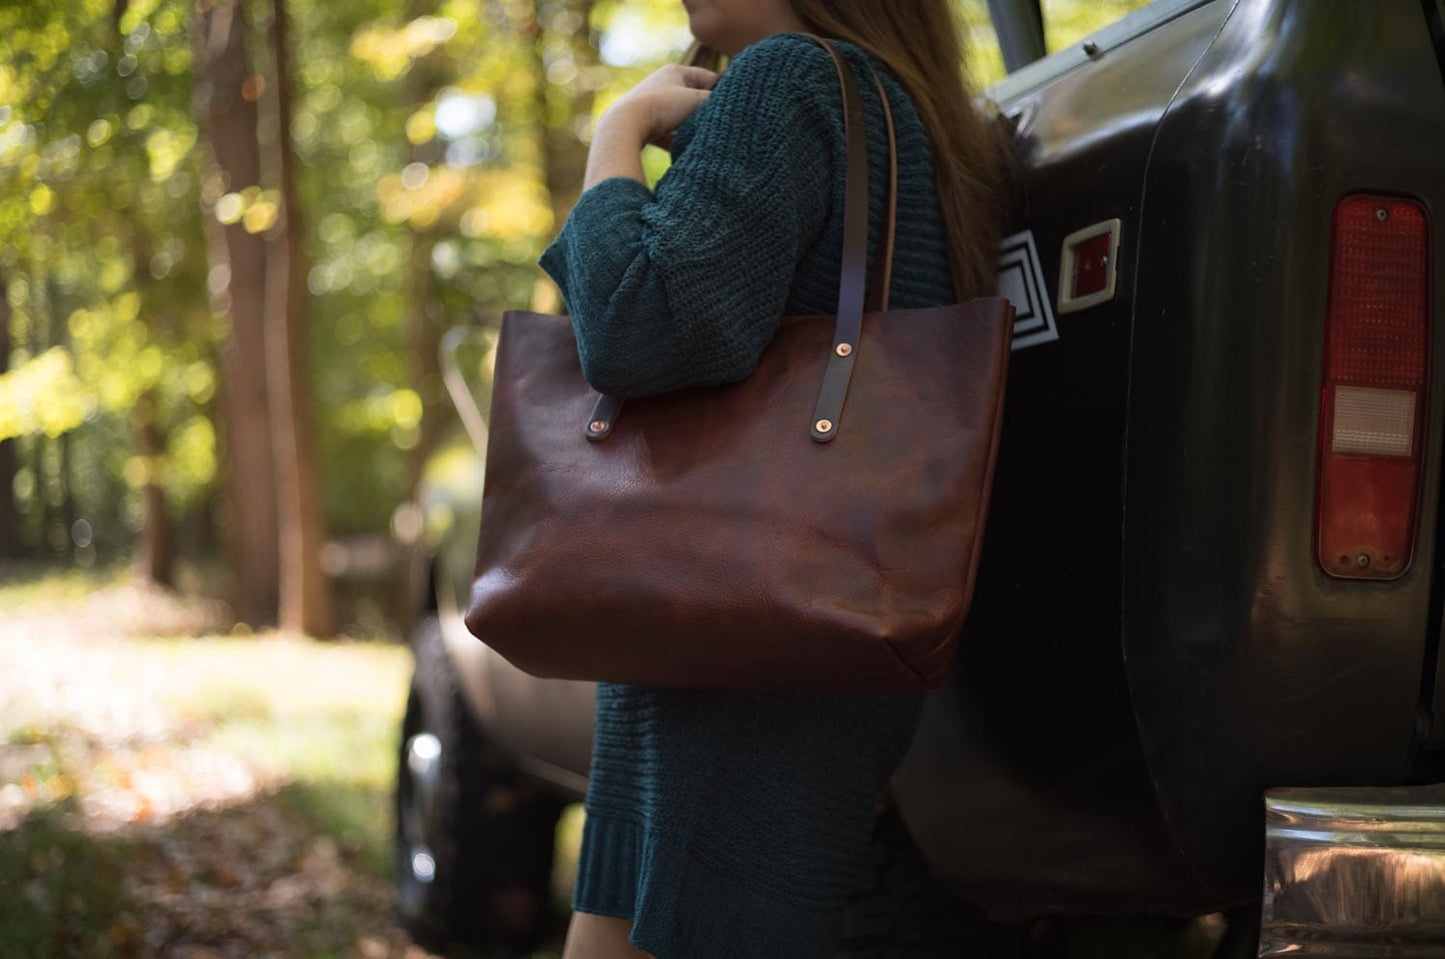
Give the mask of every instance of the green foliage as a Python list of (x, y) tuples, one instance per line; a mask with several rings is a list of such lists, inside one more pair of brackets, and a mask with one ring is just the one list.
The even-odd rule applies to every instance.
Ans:
[[(53, 531), (39, 527), (47, 485), (55, 484), (75, 515), (87, 517), (103, 543), (128, 541), (139, 513), (137, 489), (155, 471), (165, 471), (175, 510), (183, 510), (204, 496), (216, 473), (214, 445), (205, 442), (215, 384), (213, 327), (204, 300), (204, 255), (192, 157), (197, 136), (190, 115), (188, 2), (176, 0), (132, 4), (117, 33), (111, 2), (90, 0), (67, 4), (28, 3), (0, 8), (0, 227), (0, 278), (11, 314), (9, 373), (0, 377), (0, 438), (26, 436), (15, 492), (33, 538), (45, 542)], [(179, 443), (160, 463), (135, 460), (128, 418), (145, 395), (153, 393), (159, 422)], [(51, 440), (69, 432), (67, 476), (43, 467)], [(96, 463), (100, 469), (79, 469), (80, 462)]]
[[(685, 10), (673, 0), (595, 0), (589, 27), (602, 65), (591, 68), (577, 58), (578, 6), (558, 0), (356, 0), (345, 4), (286, 0), (292, 24), (293, 125), (309, 264), (309, 373), (328, 527), (339, 535), (385, 530), (397, 503), (409, 496), (409, 453), (421, 439), (428, 391), (416, 380), (414, 315), (435, 330), (467, 321), (494, 324), (504, 309), (549, 302), (535, 259), (558, 227), (546, 181), (546, 135), (588, 138), (595, 115), (656, 67), (677, 58), (689, 43)], [(0, 285), (10, 312), (9, 373), (0, 374), (0, 438), (20, 437), (14, 490), (32, 550), (73, 548), (60, 516), (87, 518), (101, 547), (124, 546), (143, 522), (142, 488), (162, 481), (174, 517), (208, 508), (220, 488), (226, 428), (218, 416), (227, 325), (211, 301), (201, 197), (208, 190), (219, 220), (265, 233), (279, 212), (275, 182), (240, 191), (205, 182), (204, 139), (193, 115), (192, 0), (130, 0), (117, 23), (115, 0), (0, 4)], [(1140, 5), (1141, 0), (1044, 0), (1049, 44), (1055, 50)], [(980, 87), (1003, 75), (984, 0), (956, 0), (973, 48), (970, 69)], [(269, 76), (268, 3), (248, 0), (254, 70)], [(138, 411), (154, 416), (164, 444), (159, 456), (137, 454)], [(643, 164), (654, 181), (667, 166), (666, 151), (649, 149)], [(275, 136), (265, 84), (258, 82), (264, 140)]]

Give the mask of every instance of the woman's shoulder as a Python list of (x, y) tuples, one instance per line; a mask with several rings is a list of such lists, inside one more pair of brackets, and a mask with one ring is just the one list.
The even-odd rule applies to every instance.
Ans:
[(713, 90), (713, 97), (721, 100), (752, 99), (799, 103), (821, 98), (825, 103), (830, 94), (836, 95), (837, 81), (828, 52), (816, 41), (801, 33), (778, 33), (754, 42), (731, 58)]
[[(788, 69), (799, 64), (808, 62), (823, 63), (829, 61), (829, 55), (820, 43), (811, 36), (800, 32), (783, 32), (770, 35), (749, 45), (732, 57), (727, 68), (728, 72), (741, 66), (744, 70), (764, 68), (775, 71)], [(852, 46), (844, 41), (828, 40), (836, 46)]]
[[(835, 99), (841, 99), (836, 70), (830, 53), (812, 36), (798, 32), (784, 32), (771, 35), (749, 45), (732, 58), (719, 81), (719, 88), (731, 77), (735, 86), (740, 81), (761, 78), (785, 82), (795, 91), (800, 88), (824, 93)], [(858, 45), (846, 40), (828, 39), (830, 43), (857, 69), (858, 64), (887, 72), (880, 60)], [(869, 79), (861, 74), (857, 79), (864, 81)]]
[[(835, 121), (838, 135), (842, 135), (842, 92), (837, 68), (829, 51), (812, 36), (797, 32), (786, 32), (771, 35), (745, 48), (734, 57), (718, 82), (716, 89), (728, 97), (729, 74), (732, 88), (766, 86), (770, 98), (789, 100), (809, 106)], [(907, 125), (917, 122), (912, 99), (883, 60), (868, 49), (851, 41), (829, 38), (829, 42), (851, 67), (866, 110), (875, 115), (879, 110), (873, 75), (879, 78), (894, 109), (895, 119)]]
[[(675, 160), (691, 140), (696, 126), (709, 115), (739, 113), (763, 123), (774, 116), (779, 124), (797, 122), (786, 118), (806, 113), (826, 130), (830, 138), (842, 142), (842, 95), (837, 71), (830, 53), (814, 39), (802, 33), (784, 31), (754, 42), (732, 57), (705, 104), (680, 126), (671, 151)], [(852, 67), (866, 104), (873, 103), (873, 82), (866, 68), (880, 72), (893, 100), (898, 86), (880, 60), (853, 42), (829, 39)]]

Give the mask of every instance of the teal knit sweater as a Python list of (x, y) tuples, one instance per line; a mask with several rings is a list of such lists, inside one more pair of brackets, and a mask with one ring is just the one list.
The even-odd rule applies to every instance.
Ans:
[[(677, 129), (671, 148), (672, 165), (652, 189), (628, 177), (610, 177), (583, 191), (560, 234), (538, 261), (560, 288), (576, 332), (584, 375), (597, 390), (623, 396), (651, 395), (684, 386), (738, 381), (752, 372), (783, 315), (836, 313), (843, 227), (843, 188), (846, 171), (842, 98), (829, 53), (805, 36), (784, 33), (756, 42), (735, 56), (704, 103)], [(869, 258), (877, 247), (887, 175), (887, 147), (883, 116), (868, 67), (879, 70), (893, 110), (899, 155), (898, 226), (889, 305), (899, 309), (952, 302), (947, 256), (926, 134), (906, 95), (880, 61), (850, 43), (834, 42), (853, 67), (867, 110), (870, 181)]]
[[(665, 689), (602, 682), (597, 689), (595, 734), (574, 909), (634, 919), (631, 942), (659, 959), (805, 959), (831, 955), (847, 898), (868, 882), (874, 801), (906, 751), (922, 713), (923, 697)], [(631, 397), (742, 379), (754, 369), (783, 315), (836, 313), (841, 257), (845, 163), (842, 99), (832, 59), (814, 40), (780, 33), (749, 46), (733, 59), (708, 98), (674, 135), (671, 166), (652, 189), (625, 176), (606, 179), (585, 190), (539, 263), (559, 286), (575, 329), (584, 375), (601, 392)], [(928, 141), (908, 96), (880, 61), (850, 43), (836, 45), (853, 67), (866, 109), (870, 168), (869, 261), (878, 241), (888, 171), (884, 119), (868, 67), (881, 75), (898, 129), (898, 222), (890, 307), (945, 305), (953, 300)]]

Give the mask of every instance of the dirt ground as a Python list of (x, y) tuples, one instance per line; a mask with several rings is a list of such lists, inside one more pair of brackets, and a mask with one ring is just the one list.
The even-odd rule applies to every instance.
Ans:
[(390, 870), (390, 777), (410, 658), (404, 646), (237, 634), (223, 606), (129, 583), (52, 580), (18, 585), (0, 575), (0, 889), (0, 953), (8, 958), (61, 956), (288, 957), (428, 957), (395, 923)]

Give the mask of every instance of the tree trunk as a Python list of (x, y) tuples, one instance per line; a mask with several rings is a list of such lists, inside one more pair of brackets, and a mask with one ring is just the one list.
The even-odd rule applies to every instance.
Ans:
[[(563, 123), (550, 124), (549, 91), (544, 53), (546, 38), (541, 17), (544, 0), (534, 0), (518, 31), (527, 38), (533, 77), (533, 93), (544, 179), (555, 226), (559, 230), (581, 192), (589, 146), (575, 131), (573, 124), (577, 118), (590, 118), (595, 98), (595, 86), (600, 68), (597, 38), (593, 36), (591, 21), (593, 0), (564, 0), (567, 11), (576, 16), (564, 18), (578, 25), (567, 37), (571, 55), (580, 78), (571, 102), (562, 113)], [(532, 308), (544, 312), (557, 312), (562, 308), (555, 286), (540, 272), (534, 286)]]
[(280, 560), (279, 626), (285, 629), (323, 637), (334, 633), (332, 605), (328, 585), (319, 560), (326, 532), (315, 457), (307, 368), (307, 259), (304, 244), (303, 215), (296, 183), (294, 149), (291, 137), (290, 71), (287, 16), (283, 0), (270, 0), (275, 119), (275, 135), (270, 154), (282, 201), (277, 225), (269, 237), (268, 301), (266, 315), (267, 367), (277, 482)]
[(158, 424), (157, 398), (151, 390), (135, 406), (133, 422), (138, 451), (148, 464), (148, 474), (144, 489), (146, 523), (133, 566), (136, 573), (158, 585), (173, 586), (174, 541), (168, 516), (165, 487), (158, 477), (156, 465), (166, 451), (164, 435)]
[[(17, 442), (16, 438), (0, 439), (0, 558), (18, 558), (22, 552), (20, 517), (14, 494), (14, 481), (18, 469)], [(8, 371), (12, 343), (10, 323), (11, 314), (7, 296), (6, 282), (0, 278), (0, 376)]]
[[(139, 399), (132, 411), (131, 421), (136, 449), (148, 466), (143, 495), (145, 510), (145, 523), (132, 564), (133, 573), (158, 585), (173, 586), (174, 537), (167, 505), (167, 494), (163, 461), (166, 449), (166, 437), (161, 425), (161, 406), (156, 391), (152, 389)], [(154, 247), (149, 233), (138, 215), (130, 218), (131, 238), (129, 244), (134, 282), (144, 304), (142, 315), (147, 317), (147, 330), (152, 342), (160, 337), (159, 324), (152, 320), (154, 295), (149, 278), (149, 267)], [(110, 42), (114, 56), (119, 59), (124, 51), (121, 24), (129, 5), (129, 0), (113, 0)]]
[(278, 531), (274, 464), (270, 433), (263, 333), (267, 250), (263, 237), (247, 232), (240, 222), (224, 225), (216, 218), (215, 203), (223, 195), (260, 183), (256, 97), (259, 92), (247, 60), (242, 0), (196, 0), (196, 113), (209, 144), (211, 156), (203, 190), (213, 309), (229, 317), (229, 334), (221, 348), (221, 362), (230, 549), (237, 582), (236, 611), (241, 620), (257, 627), (275, 622), (279, 589)]
[(439, 364), (440, 324), (435, 316), (431, 262), (433, 242), (430, 237), (413, 229), (409, 236), (410, 248), (407, 266), (406, 294), (407, 298), (408, 376), (421, 401), (422, 411), (417, 441), (407, 452), (408, 474), (408, 495), (415, 500), (426, 459), (435, 443), (439, 425), (446, 409)]
[(560, 228), (579, 195), (585, 174), (589, 146), (574, 132), (573, 121), (577, 118), (590, 118), (595, 98), (593, 83), (599, 68), (597, 41), (592, 35), (591, 20), (592, 0), (564, 0), (567, 11), (575, 16), (564, 18), (578, 25), (566, 38), (579, 78), (575, 93), (563, 114), (562, 124), (548, 124), (550, 112), (544, 53), (545, 35), (540, 23), (541, 1), (535, 0), (530, 24), (532, 61), (536, 81), (534, 88), (543, 146), (544, 177), (556, 225)]
[[(60, 521), (66, 533), (67, 542), (71, 542), (74, 533), (77, 517), (73, 492), (71, 446), (74, 436), (74, 430), (69, 430), (57, 436), (58, 452), (58, 473), (61, 489), (61, 496), (59, 504)], [(66, 553), (73, 555), (72, 547), (67, 544)]]
[[(54, 540), (55, 511), (50, 496), (50, 452), (53, 446), (53, 439), (45, 433), (35, 433), (30, 444), (30, 465), (34, 491), (31, 500), (36, 545), (49, 558), (54, 558), (55, 549)], [(28, 305), (30, 336), (30, 357), (36, 357), (53, 345), (50, 333), (52, 324), (52, 279), (32, 263), (30, 285), (31, 299)]]
[[(58, 524), (63, 530), (63, 535), (57, 537), (62, 555), (69, 559), (74, 557), (73, 536), (77, 517), (73, 489), (71, 465), (71, 446), (75, 436), (75, 429), (61, 433), (53, 439), (56, 449), (56, 468), (55, 473), (58, 489), (58, 499), (54, 504), (58, 511)], [(61, 319), (55, 323), (53, 343), (71, 355), (69, 323)], [(55, 309), (55, 299), (51, 298), (52, 318), (64, 317), (65, 313), (60, 309)]]
[(160, 405), (153, 389), (140, 399), (132, 410), (132, 424), (137, 451), (148, 465), (143, 494), (145, 519), (140, 542), (133, 565), (134, 573), (158, 585), (171, 586), (174, 582), (173, 570), (175, 551), (167, 500), (163, 461), (166, 453), (166, 435), (160, 424)]
[[(409, 250), (406, 269), (406, 315), (409, 381), (421, 400), (422, 412), (417, 440), (407, 453), (408, 474), (407, 494), (415, 500), (426, 459), (434, 445), (446, 407), (438, 354), (442, 330), (433, 289), (432, 255), (434, 242), (430, 233), (411, 227), (408, 232)], [(420, 110), (430, 99), (441, 81), (432, 54), (413, 62), (406, 78), (406, 105), (408, 114)], [(437, 140), (433, 140), (411, 148), (411, 161), (429, 163), (437, 161)], [(407, 0), (406, 15), (409, 20), (431, 13), (436, 7), (435, 0)]]

